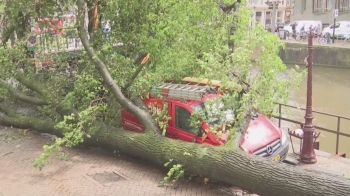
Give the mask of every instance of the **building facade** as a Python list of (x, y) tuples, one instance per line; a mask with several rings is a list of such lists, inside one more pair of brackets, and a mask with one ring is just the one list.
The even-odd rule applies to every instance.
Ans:
[(330, 25), (328, 24), (333, 24), (334, 19), (333, 16), (333, 10), (338, 8), (338, 14), (337, 21), (350, 21), (350, 0), (294, 0), (294, 5), (291, 16), (291, 21), (300, 20), (318, 20), (322, 21), (324, 27)]
[(277, 1), (273, 0), (250, 0), (249, 3), (250, 5), (254, 11), (254, 13), (252, 17), (252, 26), (257, 25), (255, 24), (260, 23), (264, 26), (272, 25), (271, 24), (274, 17), (272, 16), (273, 10), (268, 6), (268, 2), (278, 2), (278, 6), (276, 8), (275, 22), (288, 23), (290, 22), (291, 11), (292, 1), (294, 0), (281, 0)]

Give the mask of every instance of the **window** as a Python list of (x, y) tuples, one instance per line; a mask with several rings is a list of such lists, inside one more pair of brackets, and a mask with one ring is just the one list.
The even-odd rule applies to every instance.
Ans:
[(176, 114), (174, 115), (176, 116), (175, 121), (176, 127), (182, 130), (192, 134), (197, 135), (198, 133), (198, 129), (194, 128), (190, 126), (190, 121), (191, 113), (186, 109), (182, 107), (178, 106), (176, 106), (175, 109)]
[(339, 12), (348, 11), (350, 11), (350, 0), (338, 0), (338, 8)]
[(256, 22), (262, 22), (262, 12), (256, 12), (256, 13), (255, 17), (257, 18), (255, 18)]
[(286, 0), (286, 6), (291, 6), (291, 3), (290, 5), (291, 1), (290, 0)]
[(269, 11), (268, 10), (265, 14), (265, 26), (271, 24), (271, 12)]
[(306, 11), (306, 0), (302, 0), (302, 7), (301, 11), (303, 12)]
[(327, 12), (333, 10), (334, 6), (334, 1), (330, 0), (313, 0), (313, 11), (314, 13), (323, 12)]
[[(335, 28), (339, 28), (340, 27), (340, 23), (335, 23)], [(330, 27), (330, 29), (333, 29), (334, 25), (333, 23)]]
[(256, 5), (258, 1), (259, 0), (250, 0), (250, 5)]
[(283, 11), (278, 11), (277, 14), (277, 23), (279, 23), (283, 22)]
[(284, 20), (285, 24), (289, 24), (290, 22), (291, 11), (287, 11), (285, 12), (285, 16)]

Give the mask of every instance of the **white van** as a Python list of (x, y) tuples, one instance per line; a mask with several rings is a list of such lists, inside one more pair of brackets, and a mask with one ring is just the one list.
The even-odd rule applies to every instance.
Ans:
[(326, 33), (330, 33), (331, 36), (333, 36), (333, 28), (335, 25), (335, 36), (338, 37), (349, 37), (350, 35), (350, 21), (338, 21), (334, 24), (336, 25), (332, 24), (331, 25), (323, 29), (322, 33), (324, 34)]
[(315, 27), (317, 28), (319, 25), (320, 31), (322, 28), (322, 21), (310, 20), (297, 20), (299, 21), (294, 21), (287, 25), (283, 28), (284, 30), (290, 32), (288, 33), (293, 33), (292, 26), (292, 25), (296, 25), (296, 32), (299, 33), (300, 33), (300, 31), (304, 26), (304, 30), (307, 31), (308, 31), (310, 26)]

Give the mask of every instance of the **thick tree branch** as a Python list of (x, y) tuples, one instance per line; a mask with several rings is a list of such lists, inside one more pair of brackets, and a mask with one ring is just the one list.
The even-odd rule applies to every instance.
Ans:
[(123, 91), (125, 91), (131, 86), (133, 82), (136, 78), (140, 72), (141, 72), (144, 67), (144, 65), (140, 64), (133, 74), (129, 81), (128, 82), (123, 88)]
[[(48, 101), (28, 96), (21, 93), (16, 90), (4, 81), (0, 79), (0, 86), (2, 86), (8, 90), (9, 90), (12, 95), (17, 99), (21, 101), (39, 106), (45, 105), (49, 105)], [(43, 88), (41, 85), (36, 82), (32, 81), (34, 80), (29, 80), (24, 77), (24, 75), (17, 75), (16, 78), (19, 82), (29, 89), (30, 89), (36, 92), (45, 99), (47, 97), (46, 93), (42, 90)], [(67, 109), (61, 104), (63, 103), (59, 103), (55, 109), (56, 112), (61, 116), (71, 115), (73, 113), (77, 116), (78, 116), (78, 112), (74, 109)], [(12, 115), (7, 114), (10, 116)]]
[(229, 12), (234, 8), (236, 9), (235, 6), (236, 8), (236, 4), (240, 1), (238, 0), (233, 0), (235, 1), (231, 4), (226, 4), (221, 0), (215, 0), (215, 1), (219, 6), (219, 7), (222, 11), (226, 13)]
[(60, 104), (55, 108), (57, 109), (55, 109), (57, 113), (63, 117), (64, 116), (68, 116), (72, 114), (73, 114), (77, 117), (79, 116), (77, 110), (73, 109), (67, 109), (61, 104)]
[(135, 105), (128, 99), (125, 97), (120, 88), (116, 83), (110, 74), (106, 66), (102, 60), (98, 57), (94, 49), (90, 45), (87, 33), (84, 27), (86, 9), (84, 0), (77, 0), (78, 12), (78, 22), (77, 20), (78, 26), (79, 36), (81, 40), (85, 50), (93, 63), (94, 63), (96, 68), (109, 88), (118, 102), (123, 107), (134, 114), (141, 122), (146, 129), (146, 131), (153, 131), (155, 134), (160, 135), (160, 131), (155, 121), (152, 117), (147, 111), (143, 110)]
[(13, 34), (15, 30), (15, 26), (13, 25), (12, 25), (9, 27), (4, 29), (2, 36), (2, 38), (1, 42), (2, 46), (6, 46), (7, 41), (9, 40), (12, 34), (12, 32)]
[(15, 117), (16, 115), (12, 109), (12, 108), (9, 107), (3, 104), (0, 104), (0, 112), (2, 112), (11, 117)]
[[(0, 79), (0, 87), (1, 85), (5, 88), (10, 91), (11, 94), (16, 98), (21, 101), (39, 106), (46, 105), (48, 105), (48, 101), (28, 96), (21, 93), (16, 90), (4, 81)], [(16, 75), (16, 79), (22, 84), (29, 89), (30, 89), (38, 93), (41, 97), (45, 98), (47, 97), (46, 93), (42, 90), (43, 88), (41, 85), (36, 82), (33, 81), (26, 78), (22, 75), (18, 74), (20, 75)], [(77, 116), (79, 115), (75, 109), (66, 109), (60, 102), (55, 109), (56, 112), (61, 116), (71, 115), (73, 113)], [(12, 115), (7, 114), (10, 116)]]
[(38, 131), (44, 133), (50, 133), (55, 135), (62, 136), (64, 132), (64, 130), (59, 129), (55, 128), (55, 123), (51, 121), (34, 118), (21, 115), (17, 115), (14, 117), (9, 116), (5, 115), (0, 115), (0, 124), (7, 126), (10, 126), (23, 129), (30, 129)]
[(1, 86), (6, 89), (10, 92), (12, 96), (18, 100), (31, 104), (39, 106), (47, 105), (49, 103), (44, 100), (29, 96), (26, 95), (18, 91), (4, 81), (5, 80), (0, 79), (0, 86)]
[(27, 79), (24, 75), (20, 74), (17, 74), (16, 77), (17, 80), (23, 85), (27, 88), (34, 91), (40, 95), (40, 96), (45, 97), (47, 96), (45, 94), (44, 91), (42, 91), (43, 87), (39, 84), (36, 82), (35, 82), (32, 80)]
[(246, 89), (243, 89), (244, 93), (245, 93), (249, 92), (250, 88), (250, 84), (244, 80), (239, 76), (233, 72), (231, 72), (232, 75), (237, 78), (239, 83), (244, 84), (246, 87)]

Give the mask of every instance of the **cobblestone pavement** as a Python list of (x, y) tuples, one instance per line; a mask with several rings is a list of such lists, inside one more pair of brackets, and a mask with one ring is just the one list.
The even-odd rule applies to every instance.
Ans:
[(234, 192), (232, 188), (214, 183), (204, 184), (203, 179), (189, 180), (185, 180), (175, 189), (172, 187), (156, 187), (163, 178), (167, 172), (167, 170), (154, 166), (150, 163), (129, 157), (121, 156), (95, 148), (77, 148), (68, 150), (70, 156), (67, 161), (56, 160), (44, 167), (42, 172), (33, 167), (33, 160), (41, 154), (42, 146), (51, 140), (39, 133), (9, 128), (0, 128), (0, 196), (55, 196), (82, 195), (86, 196), (91, 195), (142, 196), (150, 195), (154, 196), (175, 195), (182, 195), (186, 196), (199, 195), (243, 195)]

